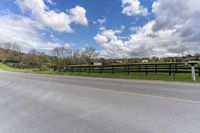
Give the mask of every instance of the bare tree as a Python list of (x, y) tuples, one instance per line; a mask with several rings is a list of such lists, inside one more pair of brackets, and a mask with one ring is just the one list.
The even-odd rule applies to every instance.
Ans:
[(8, 58), (8, 53), (2, 48), (0, 48), (0, 63), (2, 61), (3, 62), (7, 60)]
[(31, 67), (36, 67), (42, 69), (46, 69), (48, 64), (49, 63), (51, 62), (50, 58), (51, 57), (42, 52), (40, 52), (35, 49), (31, 49), (27, 54), (23, 54), (22, 59), (23, 64), (24, 64)]
[(19, 56), (21, 55), (20, 50), (20, 46), (13, 42), (5, 42), (1, 43), (1, 48), (5, 50), (8, 56), (7, 60), (12, 61), (19, 60), (20, 57)]
[(27, 53), (34, 55), (39, 55), (41, 53), (34, 48), (32, 49)]
[(0, 42), (0, 49), (3, 49), (3, 44), (4, 43)]
[(58, 67), (64, 66), (65, 64), (69, 64), (70, 62), (69, 61), (72, 56), (72, 50), (70, 48), (62, 47), (57, 47), (52, 50), (52, 54), (54, 57), (54, 64)]
[(23, 55), (22, 58), (22, 62), (27, 65), (30, 66), (38, 67), (38, 63), (40, 63), (38, 61), (39, 57), (38, 59), (38, 54), (39, 52), (35, 49), (31, 49), (28, 53)]
[(69, 58), (72, 54), (72, 50), (68, 48), (64, 47), (57, 47), (52, 50), (52, 55), (63, 59), (64, 58)]
[(92, 59), (98, 58), (96, 57), (100, 54), (96, 51), (96, 49), (92, 47), (87, 47), (83, 50), (82, 55), (82, 57), (89, 65), (92, 61)]
[(182, 58), (184, 57), (187, 51), (187, 48), (186, 47), (182, 47), (180, 50), (180, 51)]

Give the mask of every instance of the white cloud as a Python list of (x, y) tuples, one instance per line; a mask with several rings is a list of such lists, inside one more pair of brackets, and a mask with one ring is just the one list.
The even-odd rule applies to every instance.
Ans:
[(122, 13), (127, 15), (130, 16), (141, 15), (146, 16), (148, 13), (148, 9), (142, 6), (140, 1), (138, 0), (121, 0), (122, 2), (122, 6), (123, 10), (122, 8)]
[(61, 46), (62, 45), (66, 45), (56, 42), (46, 41), (42, 39), (41, 31), (45, 30), (43, 26), (44, 25), (42, 25), (36, 21), (33, 20), (28, 17), (12, 14), (10, 14), (12, 13), (0, 16), (0, 41), (9, 41), (17, 43), (17, 44), (23, 48), (27, 49), (34, 48), (42, 50), (49, 50), (55, 47)]
[(55, 4), (54, 0), (48, 0), (46, 1), (52, 5), (55, 5), (56, 3)]
[(136, 32), (142, 27), (136, 26), (132, 26), (128, 29), (132, 32)]
[[(49, 27), (56, 31), (63, 32), (73, 32), (73, 28), (72, 30), (71, 25), (73, 23), (83, 25), (87, 25), (88, 23), (88, 21), (86, 17), (86, 11), (83, 7), (77, 6), (71, 9), (67, 12), (58, 12), (49, 8), (45, 3), (44, 0), (16, 0), (17, 5), (21, 8), (21, 10), (30, 12), (33, 17), (39, 22), (44, 25)], [(51, 0), (46, 0), (51, 4), (54, 2)]]
[(104, 17), (100, 18), (102, 19), (98, 19), (99, 24), (102, 25), (106, 22), (106, 18)]
[[(125, 56), (170, 56), (181, 55), (182, 50), (186, 49), (188, 53), (194, 54), (195, 53), (199, 53), (200, 49), (200, 24), (199, 26), (200, 18), (200, 3), (196, 0), (188, 0), (184, 2), (181, 0), (158, 0), (152, 5), (153, 9), (152, 11), (155, 16), (155, 19), (149, 22), (142, 27), (138, 28), (130, 28), (136, 31), (131, 34), (125, 39), (120, 38), (121, 33), (116, 33), (115, 30), (110, 29), (106, 29), (100, 30), (98, 34), (94, 38), (98, 44), (100, 44), (103, 48), (102, 55), (109, 57), (109, 56), (114, 57), (121, 58)], [(109, 32), (111, 34), (105, 34)]]
[(100, 28), (100, 32), (94, 37), (95, 41), (103, 47), (105, 49), (101, 52), (101, 56), (105, 56), (111, 58), (115, 57), (119, 57), (126, 56), (126, 54), (128, 51), (127, 47), (123, 40), (120, 39), (120, 36), (118, 36), (122, 31), (124, 29), (120, 28), (119, 30), (114, 30), (102, 28)]
[(93, 38), (95, 39), (97, 43), (102, 44), (104, 44), (108, 42), (108, 40), (107, 36), (106, 36), (102, 34), (98, 34)]
[(107, 19), (103, 16), (104, 17), (102, 17), (97, 20), (93, 21), (93, 24), (99, 24), (101, 26), (105, 24), (103, 23), (105, 23)]
[(88, 21), (85, 15), (86, 15), (86, 11), (83, 7), (77, 6), (74, 8), (70, 9), (70, 17), (71, 21), (77, 23), (75, 24), (87, 25), (88, 23)]

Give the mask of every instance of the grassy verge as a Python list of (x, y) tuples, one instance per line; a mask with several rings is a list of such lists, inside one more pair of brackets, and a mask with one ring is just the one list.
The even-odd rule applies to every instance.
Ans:
[[(0, 63), (0, 69), (8, 71), (19, 72), (27, 73), (42, 74), (60, 75), (75, 76), (93, 77), (111, 78), (116, 78), (131, 79), (135, 79), (152, 80), (157, 80), (170, 81), (174, 81), (174, 77), (173, 76), (169, 76), (168, 73), (148, 73), (148, 75), (147, 75), (144, 73), (130, 73), (130, 75), (129, 75), (126, 73), (117, 73), (113, 75), (112, 73), (103, 73), (101, 74), (97, 73), (93, 73), (89, 74), (89, 73), (69, 72), (60, 72), (56, 71), (56, 72), (50, 69), (48, 70), (42, 71), (38, 69), (18, 69), (8, 66), (4, 64)], [(190, 82), (192, 82), (191, 78), (191, 74), (188, 73), (184, 74), (180, 73), (182, 74), (176, 74), (175, 77), (175, 81)], [(200, 83), (200, 79), (198, 75), (196, 75), (197, 79), (196, 83)]]

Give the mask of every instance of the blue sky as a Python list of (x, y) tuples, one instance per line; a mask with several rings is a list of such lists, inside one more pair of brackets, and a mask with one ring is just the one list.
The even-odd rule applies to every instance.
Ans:
[[(199, 49), (199, 39), (197, 37), (200, 32), (194, 29), (192, 25), (196, 25), (197, 20), (191, 16), (199, 13), (200, 6), (192, 4), (195, 0), (189, 0), (184, 2), (181, 0), (15, 0), (0, 0), (0, 31), (0, 41), (11, 41), (15, 42), (21, 46), (23, 50), (27, 51), (28, 49), (35, 48), (42, 51), (49, 51), (53, 48), (59, 46), (66, 46), (72, 48), (76, 48), (80, 49), (89, 46), (95, 47), (101, 53), (100, 56), (111, 58), (119, 58), (137, 56), (171, 56), (180, 55), (181, 52), (190, 53), (196, 53)], [(185, 10), (189, 10), (187, 14), (182, 14)], [(188, 28), (191, 32), (189, 33), (185, 33)], [(181, 12), (177, 12), (178, 9)]]

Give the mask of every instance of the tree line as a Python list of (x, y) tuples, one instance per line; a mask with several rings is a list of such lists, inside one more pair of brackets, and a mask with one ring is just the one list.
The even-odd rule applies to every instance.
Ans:
[(30, 66), (35, 67), (41, 68), (44, 67), (55, 66), (60, 67), (68, 65), (87, 64), (87, 65), (97, 59), (99, 54), (95, 48), (91, 47), (85, 47), (84, 49), (80, 50), (75, 50), (71, 48), (67, 47), (57, 47), (51, 50), (52, 51), (48, 54), (35, 50), (37, 49), (32, 49), (25, 53), (26, 52), (22, 52), (20, 46), (15, 43), (11, 42), (4, 42), (0, 43), (0, 60), (1, 62), (18, 63), (22, 65)]
[[(0, 45), (0, 61), (3, 62), (7, 62), (12, 63), (16, 65), (17, 64), (20, 66), (26, 66), (40, 68), (42, 68), (40, 69), (52, 67), (52, 66), (61, 67), (69, 65), (89, 65), (93, 62), (100, 62), (105, 65), (118, 64), (123, 64), (140, 63), (145, 60), (145, 61), (152, 62), (183, 62), (190, 59), (193, 55), (187, 55), (180, 57), (164, 57), (160, 58), (156, 57), (143, 57), (139, 58), (135, 57), (131, 58), (113, 59), (111, 59), (99, 58), (99, 53), (95, 48), (91, 47), (86, 47), (80, 50), (81, 49), (73, 49), (69, 47), (57, 47), (51, 50), (49, 54), (44, 53), (39, 51), (35, 49), (32, 49), (27, 52), (22, 52), (20, 46), (13, 42), (1, 42)], [(199, 59), (200, 61), (200, 54), (196, 54), (193, 56), (197, 56), (197, 60)]]

